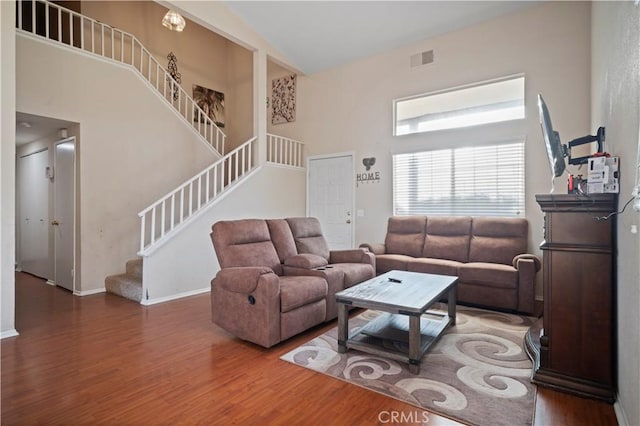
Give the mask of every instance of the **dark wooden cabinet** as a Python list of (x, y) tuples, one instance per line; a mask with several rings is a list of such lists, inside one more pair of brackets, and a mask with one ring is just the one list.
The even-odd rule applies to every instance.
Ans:
[(545, 236), (541, 248), (543, 252), (544, 310), (542, 319), (531, 328), (525, 338), (525, 346), (533, 361), (532, 382), (579, 395), (614, 402), (616, 393), (616, 274), (616, 215), (606, 217), (617, 210), (617, 196), (613, 194), (596, 194), (588, 196), (573, 194), (553, 195), (536, 195), (536, 200), (545, 214)]

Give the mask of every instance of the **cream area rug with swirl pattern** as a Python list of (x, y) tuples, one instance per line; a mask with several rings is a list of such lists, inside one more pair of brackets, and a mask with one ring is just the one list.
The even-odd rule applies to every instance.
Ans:
[[(337, 328), (333, 329), (282, 356), (281, 359), (375, 391), (456, 420), (473, 425), (533, 425), (536, 386), (529, 381), (532, 365), (523, 348), (524, 335), (535, 319), (528, 317), (458, 306), (455, 326), (449, 327), (434, 346), (423, 357), (419, 375), (412, 374), (404, 363), (354, 350), (341, 355), (337, 349)], [(349, 320), (350, 334), (380, 313), (375, 311), (365, 311), (360, 315)], [(437, 304), (435, 310), (445, 310), (445, 305)]]

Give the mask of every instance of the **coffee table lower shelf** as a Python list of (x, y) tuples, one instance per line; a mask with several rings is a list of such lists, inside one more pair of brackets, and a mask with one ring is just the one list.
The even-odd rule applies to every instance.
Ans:
[[(356, 349), (368, 353), (408, 363), (410, 371), (415, 374), (419, 373), (421, 358), (443, 333), (447, 326), (456, 323), (454, 319), (441, 312), (427, 311), (422, 316), (390, 313), (384, 312), (349, 336), (345, 342), (339, 342), (339, 352), (343, 353), (350, 349)], [(411, 337), (410, 328), (411, 321), (420, 321), (419, 336), (417, 354), (413, 355), (410, 346)]]

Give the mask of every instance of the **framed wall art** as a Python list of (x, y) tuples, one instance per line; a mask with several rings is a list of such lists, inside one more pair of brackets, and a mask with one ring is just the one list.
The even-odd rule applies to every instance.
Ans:
[(196, 103), (219, 128), (224, 128), (225, 124), (224, 97), (223, 93), (194, 84), (192, 87), (193, 91), (193, 98)]
[(271, 99), (272, 111), (272, 124), (280, 124), (295, 121), (296, 115), (296, 74), (286, 76), (272, 80), (272, 95)]

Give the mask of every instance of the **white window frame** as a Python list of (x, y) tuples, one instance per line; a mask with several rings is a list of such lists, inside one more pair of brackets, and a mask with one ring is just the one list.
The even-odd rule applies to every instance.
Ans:
[[(525, 75), (521, 73), (494, 79), (411, 96), (393, 100), (393, 135), (398, 136), (475, 126), (514, 120), (525, 120)], [(413, 102), (418, 104), (421, 100), (425, 102), (422, 107), (425, 111), (424, 115), (402, 120), (404, 124), (399, 123), (399, 106)], [(512, 83), (506, 95), (504, 92), (504, 84), (502, 89), (497, 88), (500, 83)], [(478, 98), (492, 99), (486, 104), (478, 103)], [(400, 126), (409, 126), (408, 131), (399, 131)], [(522, 85), (521, 94), (519, 85), (520, 81)], [(421, 108), (416, 104), (414, 108)]]

